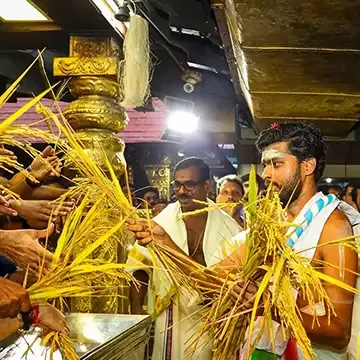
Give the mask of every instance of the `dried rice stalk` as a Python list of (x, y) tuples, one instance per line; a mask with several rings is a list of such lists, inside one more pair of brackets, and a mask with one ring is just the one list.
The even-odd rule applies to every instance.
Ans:
[(149, 31), (147, 21), (140, 16), (133, 13), (130, 18), (130, 29), (127, 31), (124, 42), (124, 66), (122, 76), (122, 86), (124, 93), (124, 99), (122, 103), (123, 107), (136, 107), (143, 106), (149, 96), (150, 70), (151, 66), (150, 61)]
[[(245, 209), (248, 222), (249, 231), (246, 241), (246, 258), (243, 266), (238, 262), (231, 271), (227, 269), (211, 269), (203, 267), (190, 259), (164, 246), (152, 244), (152, 248), (168, 272), (175, 286), (179, 289), (183, 286), (190, 290), (195, 290), (210, 304), (203, 307), (202, 329), (196, 338), (191, 339), (189, 347), (201, 347), (201, 334), (208, 333), (213, 340), (214, 360), (237, 360), (240, 351), (252, 336), (257, 311), (262, 308), (263, 316), (260, 326), (260, 333), (253, 343), (249, 344), (246, 360), (250, 358), (265, 328), (270, 332), (270, 338), (274, 340), (270, 324), (275, 315), (278, 318), (287, 336), (296, 340), (307, 360), (314, 359), (311, 343), (302, 324), (300, 311), (293, 295), (292, 289), (296, 289), (308, 302), (313, 314), (316, 302), (323, 303), (330, 321), (335, 314), (334, 308), (324, 288), (323, 280), (348, 291), (359, 294), (359, 291), (343, 283), (316, 270), (311, 264), (311, 260), (303, 257), (286, 246), (288, 228), (293, 225), (286, 222), (286, 212), (282, 207), (278, 194), (269, 191), (263, 199), (256, 198), (255, 173), (253, 168), (250, 182), (249, 203)], [(239, 273), (245, 281), (244, 289), (250, 283), (257, 284), (258, 291), (253, 300), (255, 305), (249, 311), (240, 297), (235, 305), (230, 299), (230, 287), (234, 281), (234, 273)], [(330, 242), (350, 247), (360, 253), (359, 246), (353, 237)]]

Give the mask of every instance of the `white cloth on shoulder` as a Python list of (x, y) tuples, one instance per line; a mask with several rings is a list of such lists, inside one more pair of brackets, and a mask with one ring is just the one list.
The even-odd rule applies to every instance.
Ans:
[[(163, 360), (167, 349), (171, 349), (171, 360), (193, 359), (212, 360), (212, 346), (208, 337), (204, 334), (199, 345), (204, 345), (195, 351), (193, 357), (187, 357), (189, 343), (197, 336), (200, 324), (201, 308), (198, 303), (198, 298), (195, 293), (184, 291), (175, 294), (170, 279), (166, 276), (166, 272), (149, 271), (151, 282), (148, 293), (148, 313), (157, 315), (155, 326), (155, 340), (152, 360)], [(203, 239), (203, 251), (206, 263), (209, 267), (222, 260), (217, 250), (224, 242), (229, 241), (241, 230), (237, 222), (224, 212), (216, 207), (212, 201), (208, 200), (209, 207), (214, 207), (209, 211)], [(168, 233), (177, 246), (187, 254), (189, 254), (186, 226), (182, 218), (181, 204), (177, 202), (169, 205), (153, 219), (159, 225)], [(129, 255), (128, 263), (133, 264), (147, 262), (152, 262), (154, 258), (147, 248), (135, 244)], [(174, 325), (170, 331), (165, 331), (170, 319)]]

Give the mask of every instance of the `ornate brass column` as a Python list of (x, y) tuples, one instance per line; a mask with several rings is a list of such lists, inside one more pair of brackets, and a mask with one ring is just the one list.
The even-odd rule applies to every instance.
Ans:
[(169, 156), (164, 156), (157, 165), (145, 165), (145, 171), (149, 180), (150, 184), (155, 187), (158, 188), (161, 198), (168, 201), (170, 200), (171, 193), (170, 192), (171, 170), (171, 160)]
[[(69, 104), (64, 114), (69, 123), (76, 132), (96, 163), (106, 171), (106, 167), (103, 156), (104, 149), (118, 176), (124, 173), (126, 166), (124, 155), (125, 143), (116, 135), (127, 127), (128, 121), (127, 114), (120, 104), (122, 97), (122, 93), (119, 80), (120, 69), (123, 56), (121, 49), (112, 38), (96, 37), (83, 37), (71, 36), (70, 41), (70, 50), (69, 57), (54, 59), (54, 76), (70, 77), (69, 88), (75, 100)], [(74, 299), (71, 304), (72, 311), (83, 312), (92, 312), (113, 313), (126, 311), (126, 306), (123, 301), (119, 302), (117, 297), (99, 297), (90, 299), (84, 298)], [(112, 261), (125, 262), (125, 251), (119, 249), (115, 240), (110, 253), (100, 249), (97, 255)], [(120, 295), (125, 295), (126, 289), (120, 288)]]

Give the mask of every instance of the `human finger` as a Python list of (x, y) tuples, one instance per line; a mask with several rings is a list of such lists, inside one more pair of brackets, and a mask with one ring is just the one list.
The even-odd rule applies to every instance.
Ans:
[(36, 217), (37, 217), (37, 220), (47, 222), (49, 221), (51, 215), (51, 211), (49, 214), (44, 208), (42, 211), (42, 213), (39, 212)]
[(8, 317), (10, 307), (10, 303), (6, 304), (1, 304), (0, 309), (0, 319), (3, 319), (9, 317), (9, 315)]
[(11, 151), (3, 148), (1, 148), (0, 151), (0, 155), (7, 156), (16, 156), (13, 154), (15, 153)]
[(45, 158), (41, 161), (45, 164), (49, 166), (52, 163), (58, 161), (58, 160), (57, 156), (50, 156)]
[(149, 244), (152, 242), (153, 242), (153, 241), (152, 237), (148, 237), (146, 238), (140, 239), (137, 241), (139, 245), (144, 246), (148, 245)]
[(126, 221), (125, 221), (127, 225), (135, 225), (136, 224), (136, 220), (134, 219), (129, 217), (129, 219), (128, 217)]
[(55, 229), (54, 224), (50, 224), (50, 225), (47, 229), (41, 230), (33, 230), (33, 234), (32, 234), (35, 239), (43, 239), (48, 237), (51, 236)]
[(14, 298), (11, 302), (9, 308), (8, 317), (11, 318), (15, 318), (18, 314), (20, 311), (20, 301)]
[(0, 214), (2, 214), (4, 216), (16, 216), (18, 215), (17, 211), (4, 205), (0, 205)]
[(42, 214), (44, 214), (48, 216), (53, 215), (55, 215), (54, 209), (55, 211), (55, 206), (49, 203), (50, 204), (41, 204), (40, 210)]
[(141, 232), (136, 232), (136, 235), (137, 239), (143, 239), (151, 236), (151, 234), (147, 231), (139, 231)]
[(236, 291), (232, 290), (230, 290), (229, 293), (231, 299), (234, 304), (237, 303), (239, 303), (239, 295)]
[(133, 224), (135, 225), (130, 225), (128, 226), (128, 230), (136, 233), (139, 232), (143, 232), (141, 231), (145, 230), (143, 226), (139, 224)]
[(248, 292), (253, 295), (257, 293), (258, 289), (254, 284), (250, 283), (249, 283), (247, 287), (247, 292)]
[(12, 198), (11, 197), (10, 195), (5, 195), (7, 196), (0, 196), (0, 205), (6, 206), (8, 207), (10, 206), (10, 202), (8, 201)]
[(54, 150), (49, 144), (43, 151), (41, 155), (45, 158), (50, 156), (54, 154)]
[(54, 258), (54, 256), (51, 252), (47, 250), (39, 244), (39, 255), (42, 261), (43, 259), (44, 261), (44, 266), (48, 268), (50, 267), (50, 265)]
[(31, 307), (32, 307), (31, 304), (28, 292), (24, 289), (23, 293), (21, 297), (20, 306), (20, 311), (22, 312), (26, 312), (30, 311)]

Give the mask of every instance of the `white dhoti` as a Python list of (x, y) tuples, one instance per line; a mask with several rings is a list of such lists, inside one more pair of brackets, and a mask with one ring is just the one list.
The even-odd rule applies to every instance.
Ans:
[[(155, 319), (155, 340), (152, 360), (181, 360), (185, 359), (192, 360), (212, 360), (211, 342), (205, 334), (196, 346), (191, 344), (199, 334), (201, 313), (200, 311), (202, 307), (195, 292), (191, 293), (184, 289), (178, 292), (173, 287), (165, 271), (148, 271), (150, 279), (148, 294), (148, 311)], [(222, 244), (232, 239), (240, 230), (239, 225), (229, 216), (224, 212), (216, 208), (209, 211), (203, 240), (203, 251), (206, 263), (210, 267), (223, 259), (218, 250)], [(187, 233), (184, 221), (181, 218), (181, 210), (180, 203), (171, 204), (153, 219), (159, 225), (168, 233), (176, 245), (187, 254), (189, 254), (187, 239)], [(142, 247), (136, 244), (130, 252), (128, 262), (132, 264), (153, 262), (154, 258), (147, 248)], [(215, 204), (208, 200), (210, 206)]]

